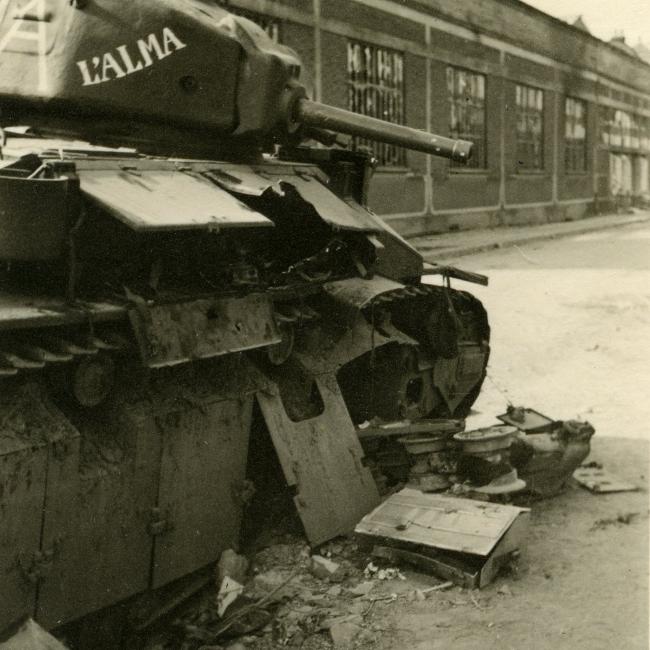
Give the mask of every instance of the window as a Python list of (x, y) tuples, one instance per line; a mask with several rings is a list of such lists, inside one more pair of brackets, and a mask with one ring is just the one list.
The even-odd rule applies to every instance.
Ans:
[(650, 118), (644, 116), (640, 116), (639, 119), (640, 141), (640, 148), (645, 151), (650, 151)]
[(544, 91), (540, 89), (525, 85), (516, 84), (516, 126), (517, 146), (516, 151), (518, 168), (524, 170), (542, 170), (544, 166), (544, 154), (543, 150), (544, 138), (543, 133), (544, 111)]
[(601, 143), (605, 145), (610, 145), (613, 119), (613, 109), (605, 106), (599, 106), (599, 122), (601, 139)]
[(447, 88), (450, 105), (450, 137), (473, 141), (474, 147), (472, 156), (467, 164), (451, 162), (451, 166), (482, 168), (487, 166), (486, 136), (485, 75), (449, 66), (447, 70)]
[(568, 172), (582, 172), (587, 170), (586, 125), (586, 116), (587, 110), (585, 102), (568, 96), (565, 101), (565, 170)]
[[(357, 42), (349, 42), (347, 54), (348, 58), (348, 108), (354, 112), (399, 124), (404, 124), (404, 106), (403, 55), (395, 51)], [(358, 138), (353, 138), (353, 145), (355, 149), (361, 146), (370, 148), (380, 164), (386, 166), (404, 166), (406, 162), (404, 149), (394, 145), (373, 142)]]
[(648, 143), (648, 127), (646, 118), (617, 109), (601, 106), (599, 110), (600, 118), (600, 127), (602, 143), (615, 148), (635, 149), (644, 148)]

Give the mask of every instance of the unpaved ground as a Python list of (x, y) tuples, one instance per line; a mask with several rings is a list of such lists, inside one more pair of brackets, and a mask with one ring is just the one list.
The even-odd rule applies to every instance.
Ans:
[[(465, 594), (443, 595), (418, 603), (377, 607), (385, 617), (385, 629), (377, 646), (380, 650), (453, 648), (459, 650), (499, 648), (636, 649), (648, 649), (648, 441), (650, 437), (650, 341), (650, 226), (645, 224), (459, 259), (457, 265), (489, 274), (491, 286), (471, 288), (487, 306), (493, 331), (489, 380), (475, 407), (476, 413), (468, 422), (468, 427), (493, 423), (495, 414), (503, 411), (507, 400), (533, 407), (559, 420), (578, 416), (590, 420), (596, 428), (591, 457), (642, 487), (639, 492), (595, 496), (576, 486), (554, 499), (533, 504), (531, 531), (518, 580), (503, 578), (480, 594), (477, 605)], [(597, 522), (636, 512), (630, 524)], [(496, 593), (504, 583), (511, 588), (512, 596)]]
[(599, 436), (638, 437), (650, 440), (650, 402), (647, 398), (650, 370), (650, 223), (482, 254), (458, 259), (457, 266), (489, 274), (490, 287), (456, 283), (479, 297), (487, 307), (492, 329), (492, 353), (487, 381), (475, 407), (480, 416), (468, 421), (468, 426), (492, 423), (494, 414), (502, 411), (506, 398), (517, 404), (525, 404), (558, 419), (583, 418), (593, 422)]
[[(441, 582), (438, 578), (400, 567), (404, 577), (386, 580), (365, 576), (363, 570), (373, 558), (351, 540), (337, 539), (317, 550), (340, 565), (336, 575), (316, 577), (310, 573), (310, 551), (301, 537), (287, 536), (251, 558), (254, 572), (246, 589), (265, 616), (258, 627), (228, 644), (216, 645), (208, 633), (205, 647), (199, 643), (148, 645), (148, 650), (194, 649), (273, 650), (284, 647), (306, 650), (326, 650), (345, 626), (351, 629), (349, 642), (333, 645), (339, 649), (414, 650), (556, 650), (648, 650), (648, 443), (637, 439), (594, 439), (592, 458), (640, 487), (639, 491), (597, 496), (571, 482), (563, 493), (551, 499), (532, 503), (531, 524), (519, 562), (481, 591), (456, 588), (425, 594), (428, 588)], [(210, 630), (200, 608), (193, 607), (189, 620), (201, 630)], [(354, 590), (371, 583), (369, 593), (356, 597)], [(214, 586), (206, 594), (209, 602), (214, 599)]]
[[(437, 649), (472, 650), (549, 650), (553, 649), (582, 650), (648, 650), (648, 444), (637, 440), (595, 438), (591, 458), (604, 463), (607, 468), (631, 479), (642, 488), (639, 492), (604, 495), (594, 495), (574, 485), (558, 497), (533, 504), (530, 532), (518, 575), (500, 577), (494, 584), (478, 592), (455, 589), (450, 592), (436, 593), (423, 602), (376, 603), (373, 615), (374, 622), (381, 622), (381, 633), (372, 647), (382, 650), (433, 650)], [(410, 586), (428, 582), (419, 574), (408, 573)], [(637, 513), (629, 524), (610, 521), (629, 513)]]

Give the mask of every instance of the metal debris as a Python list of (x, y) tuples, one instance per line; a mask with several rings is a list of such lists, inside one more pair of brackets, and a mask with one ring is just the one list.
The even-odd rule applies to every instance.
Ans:
[(510, 463), (510, 448), (517, 431), (517, 427), (506, 425), (496, 425), (494, 426), (455, 434), (454, 439), (462, 445), (462, 453), (457, 464), (458, 473), (462, 479), (469, 481), (470, 485), (469, 490), (478, 492), (485, 495), (497, 495), (508, 494), (521, 491), (526, 487), (526, 483), (518, 478), (517, 471)]
[(550, 418), (532, 409), (511, 406), (506, 413), (497, 417), (502, 421), (519, 429), (517, 435), (513, 437), (509, 452), (510, 463), (517, 471), (519, 477), (526, 482), (526, 489), (531, 494), (544, 497), (554, 495), (563, 488), (574, 472), (590, 453), (590, 440), (596, 431), (589, 422), (573, 420), (561, 421)]
[(517, 427), (518, 429), (527, 433), (537, 433), (550, 431), (555, 423), (553, 420), (533, 409), (522, 407), (517, 407), (510, 405), (506, 413), (496, 417), (506, 424)]
[(582, 486), (594, 493), (604, 493), (628, 491), (636, 491), (638, 487), (628, 482), (601, 468), (580, 466), (573, 474), (574, 479)]

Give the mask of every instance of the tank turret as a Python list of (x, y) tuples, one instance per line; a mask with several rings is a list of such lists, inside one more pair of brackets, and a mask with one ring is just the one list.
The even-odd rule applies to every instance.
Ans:
[(301, 62), (295, 52), (272, 41), (264, 31), (254, 23), (201, 0), (142, 0), (126, 3), (117, 0), (85, 1), (51, 0), (47, 3), (34, 1), (17, 3), (0, 18), (0, 108), (3, 125), (31, 123), (45, 134), (78, 138), (109, 146), (129, 144), (151, 154), (198, 155), (227, 155), (228, 150), (271, 150), (274, 144), (299, 141), (323, 129), (380, 141), (462, 161), (469, 159), (472, 145), (311, 101), (300, 81)]

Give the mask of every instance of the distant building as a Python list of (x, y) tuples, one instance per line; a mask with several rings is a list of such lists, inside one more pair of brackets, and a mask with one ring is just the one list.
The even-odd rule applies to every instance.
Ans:
[(650, 64), (650, 46), (640, 40), (634, 48), (639, 57), (645, 62)]
[(379, 164), (370, 192), (370, 205), (401, 233), (415, 234), (490, 225), (572, 219), (647, 199), (650, 182), (650, 65), (624, 42), (605, 43), (590, 34), (582, 20), (569, 25), (516, 0), (226, 0), (220, 2), (259, 21), (274, 37), (295, 49), (304, 60), (304, 78), (317, 100), (408, 125), (474, 141), (476, 154), (468, 167), (386, 145), (372, 145)]
[(586, 24), (582, 16), (583, 15), (570, 15), (572, 16), (567, 16), (561, 17), (565, 22), (587, 33), (591, 33)]

